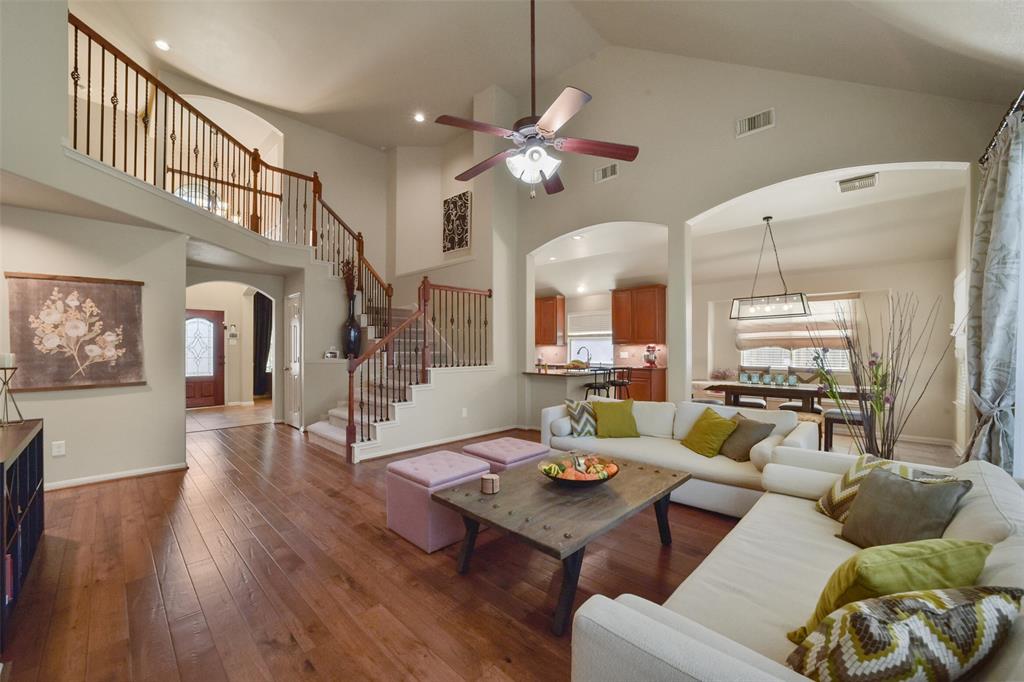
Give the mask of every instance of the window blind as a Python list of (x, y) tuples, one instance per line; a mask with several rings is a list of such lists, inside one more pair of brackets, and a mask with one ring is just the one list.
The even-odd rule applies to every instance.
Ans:
[(859, 294), (846, 294), (834, 295), (808, 295), (811, 314), (803, 317), (738, 321), (736, 325), (736, 346), (740, 351), (769, 347), (791, 350), (807, 348), (845, 349), (845, 334), (838, 323), (840, 315), (851, 326), (855, 320), (855, 305)]
[(567, 335), (572, 336), (610, 336), (612, 332), (611, 321), (611, 311), (602, 311), (572, 313), (567, 316)]

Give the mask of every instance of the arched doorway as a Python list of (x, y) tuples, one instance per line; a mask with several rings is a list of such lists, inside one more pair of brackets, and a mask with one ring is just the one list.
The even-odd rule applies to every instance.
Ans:
[(233, 281), (207, 281), (187, 286), (184, 322), (185, 344), (186, 428), (188, 432), (274, 422), (275, 382), (275, 300), (255, 287)]

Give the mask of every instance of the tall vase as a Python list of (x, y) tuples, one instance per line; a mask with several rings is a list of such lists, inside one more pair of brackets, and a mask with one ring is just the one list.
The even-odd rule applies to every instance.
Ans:
[(361, 351), (362, 331), (358, 320), (355, 313), (355, 296), (348, 296), (348, 317), (344, 324), (342, 329), (343, 337), (342, 342), (344, 356), (358, 357)]

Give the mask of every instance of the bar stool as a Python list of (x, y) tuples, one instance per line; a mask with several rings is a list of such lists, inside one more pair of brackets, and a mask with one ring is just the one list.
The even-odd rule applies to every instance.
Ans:
[(848, 423), (854, 425), (863, 425), (864, 422), (862, 413), (858, 411), (848, 411), (845, 419), (842, 410), (837, 408), (833, 408), (828, 410), (824, 411), (824, 451), (831, 451), (833, 444), (834, 426), (838, 423)]
[(589, 399), (589, 395), (592, 390), (596, 394), (604, 393), (605, 397), (610, 397), (611, 381), (612, 371), (611, 368), (593, 372), (595, 381), (584, 383), (585, 393), (585, 400)]
[(630, 391), (630, 386), (632, 382), (632, 367), (616, 367), (612, 369), (611, 379), (608, 384), (614, 389), (614, 394), (617, 399), (622, 398), (621, 393), (624, 388), (625, 398), (631, 398)]

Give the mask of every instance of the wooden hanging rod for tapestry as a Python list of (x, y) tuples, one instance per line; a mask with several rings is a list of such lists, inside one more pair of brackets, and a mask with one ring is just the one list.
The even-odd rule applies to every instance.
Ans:
[(1024, 90), (1022, 90), (1000, 121), (984, 153), (979, 159), (979, 164), (983, 165), (987, 162), (989, 155), (994, 147), (1000, 133), (1005, 127), (1010, 116), (1018, 111), (1024, 111)]

